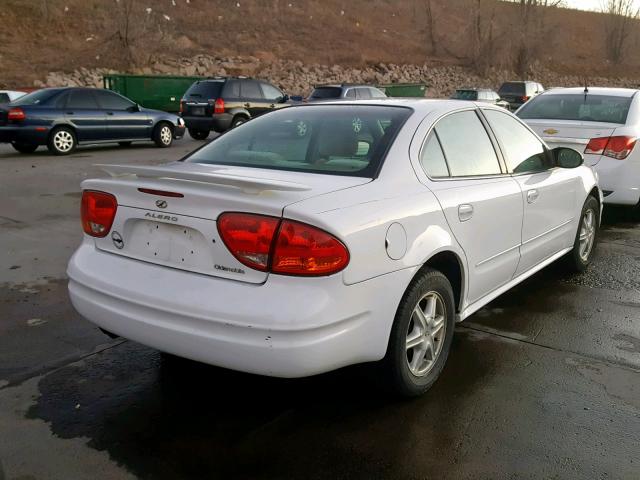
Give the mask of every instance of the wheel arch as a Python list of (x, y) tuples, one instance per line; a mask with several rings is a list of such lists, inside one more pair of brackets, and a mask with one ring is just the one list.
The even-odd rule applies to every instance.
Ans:
[(457, 313), (461, 311), (465, 290), (465, 284), (466, 278), (463, 261), (458, 254), (451, 250), (443, 250), (436, 253), (426, 260), (414, 277), (415, 278), (423, 273), (425, 269), (429, 268), (437, 270), (446, 276), (452, 286)]

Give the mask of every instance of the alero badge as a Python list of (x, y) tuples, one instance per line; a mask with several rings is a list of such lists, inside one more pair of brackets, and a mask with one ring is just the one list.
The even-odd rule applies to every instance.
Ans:
[(549, 135), (554, 135), (558, 133), (558, 130), (551, 128), (547, 129), (542, 132)]

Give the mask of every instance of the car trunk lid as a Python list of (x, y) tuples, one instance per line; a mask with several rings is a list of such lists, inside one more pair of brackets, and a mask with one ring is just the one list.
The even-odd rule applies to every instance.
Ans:
[(227, 278), (252, 283), (263, 283), (268, 273), (254, 270), (240, 263), (227, 249), (218, 232), (216, 220), (221, 213), (229, 211), (254, 213), (281, 217), (286, 206), (312, 197), (370, 182), (369, 178), (327, 175), (176, 162), (160, 166), (102, 165), (103, 170), (111, 174), (111, 178), (88, 180), (82, 183), (82, 189), (104, 191), (115, 195), (118, 205), (112, 229), (105, 238), (95, 238), (96, 248), (118, 255), (201, 274)]
[[(575, 149), (584, 154), (585, 149), (591, 139), (595, 138), (610, 137), (618, 126), (617, 124), (605, 123), (564, 120), (536, 120), (526, 119), (525, 122), (552, 148), (563, 147)], [(591, 166), (597, 164), (601, 157), (600, 155), (589, 154), (585, 154), (585, 164)]]

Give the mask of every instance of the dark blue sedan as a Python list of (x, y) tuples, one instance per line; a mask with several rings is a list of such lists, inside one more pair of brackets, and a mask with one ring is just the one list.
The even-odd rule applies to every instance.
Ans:
[(179, 116), (164, 112), (142, 108), (130, 100), (110, 90), (87, 88), (47, 88), (28, 94), (9, 104), (0, 106), (0, 142), (11, 143), (16, 150), (22, 153), (33, 153), (40, 145), (46, 145), (51, 152), (57, 155), (65, 155), (73, 152), (79, 144), (118, 143), (124, 147), (138, 141), (154, 141), (158, 147), (170, 147), (174, 139), (182, 137), (185, 131), (184, 122)]

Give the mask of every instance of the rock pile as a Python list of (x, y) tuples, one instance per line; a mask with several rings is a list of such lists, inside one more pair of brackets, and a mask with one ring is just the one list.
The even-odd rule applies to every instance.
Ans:
[[(466, 68), (461, 66), (401, 65), (381, 63), (362, 67), (348, 67), (337, 65), (304, 64), (300, 61), (258, 58), (253, 56), (237, 57), (223, 57), (208, 55), (199, 55), (195, 57), (158, 62), (142, 68), (135, 69), (127, 73), (200, 76), (246, 75), (267, 80), (279, 86), (290, 95), (307, 95), (315, 84), (338, 82), (379, 84), (420, 82), (428, 84), (428, 97), (447, 97), (458, 87), (484, 87), (497, 89), (502, 82), (518, 78), (512, 72), (494, 69), (482, 78)], [(70, 73), (50, 72), (45, 81), (35, 81), (34, 86), (89, 86), (102, 87), (102, 76), (116, 71), (104, 68), (93, 69), (82, 68)], [(579, 86), (584, 84), (584, 77), (560, 75), (537, 65), (529, 76), (547, 87), (562, 86)], [(638, 88), (640, 79), (592, 77), (588, 80), (590, 85), (629, 87)]]

